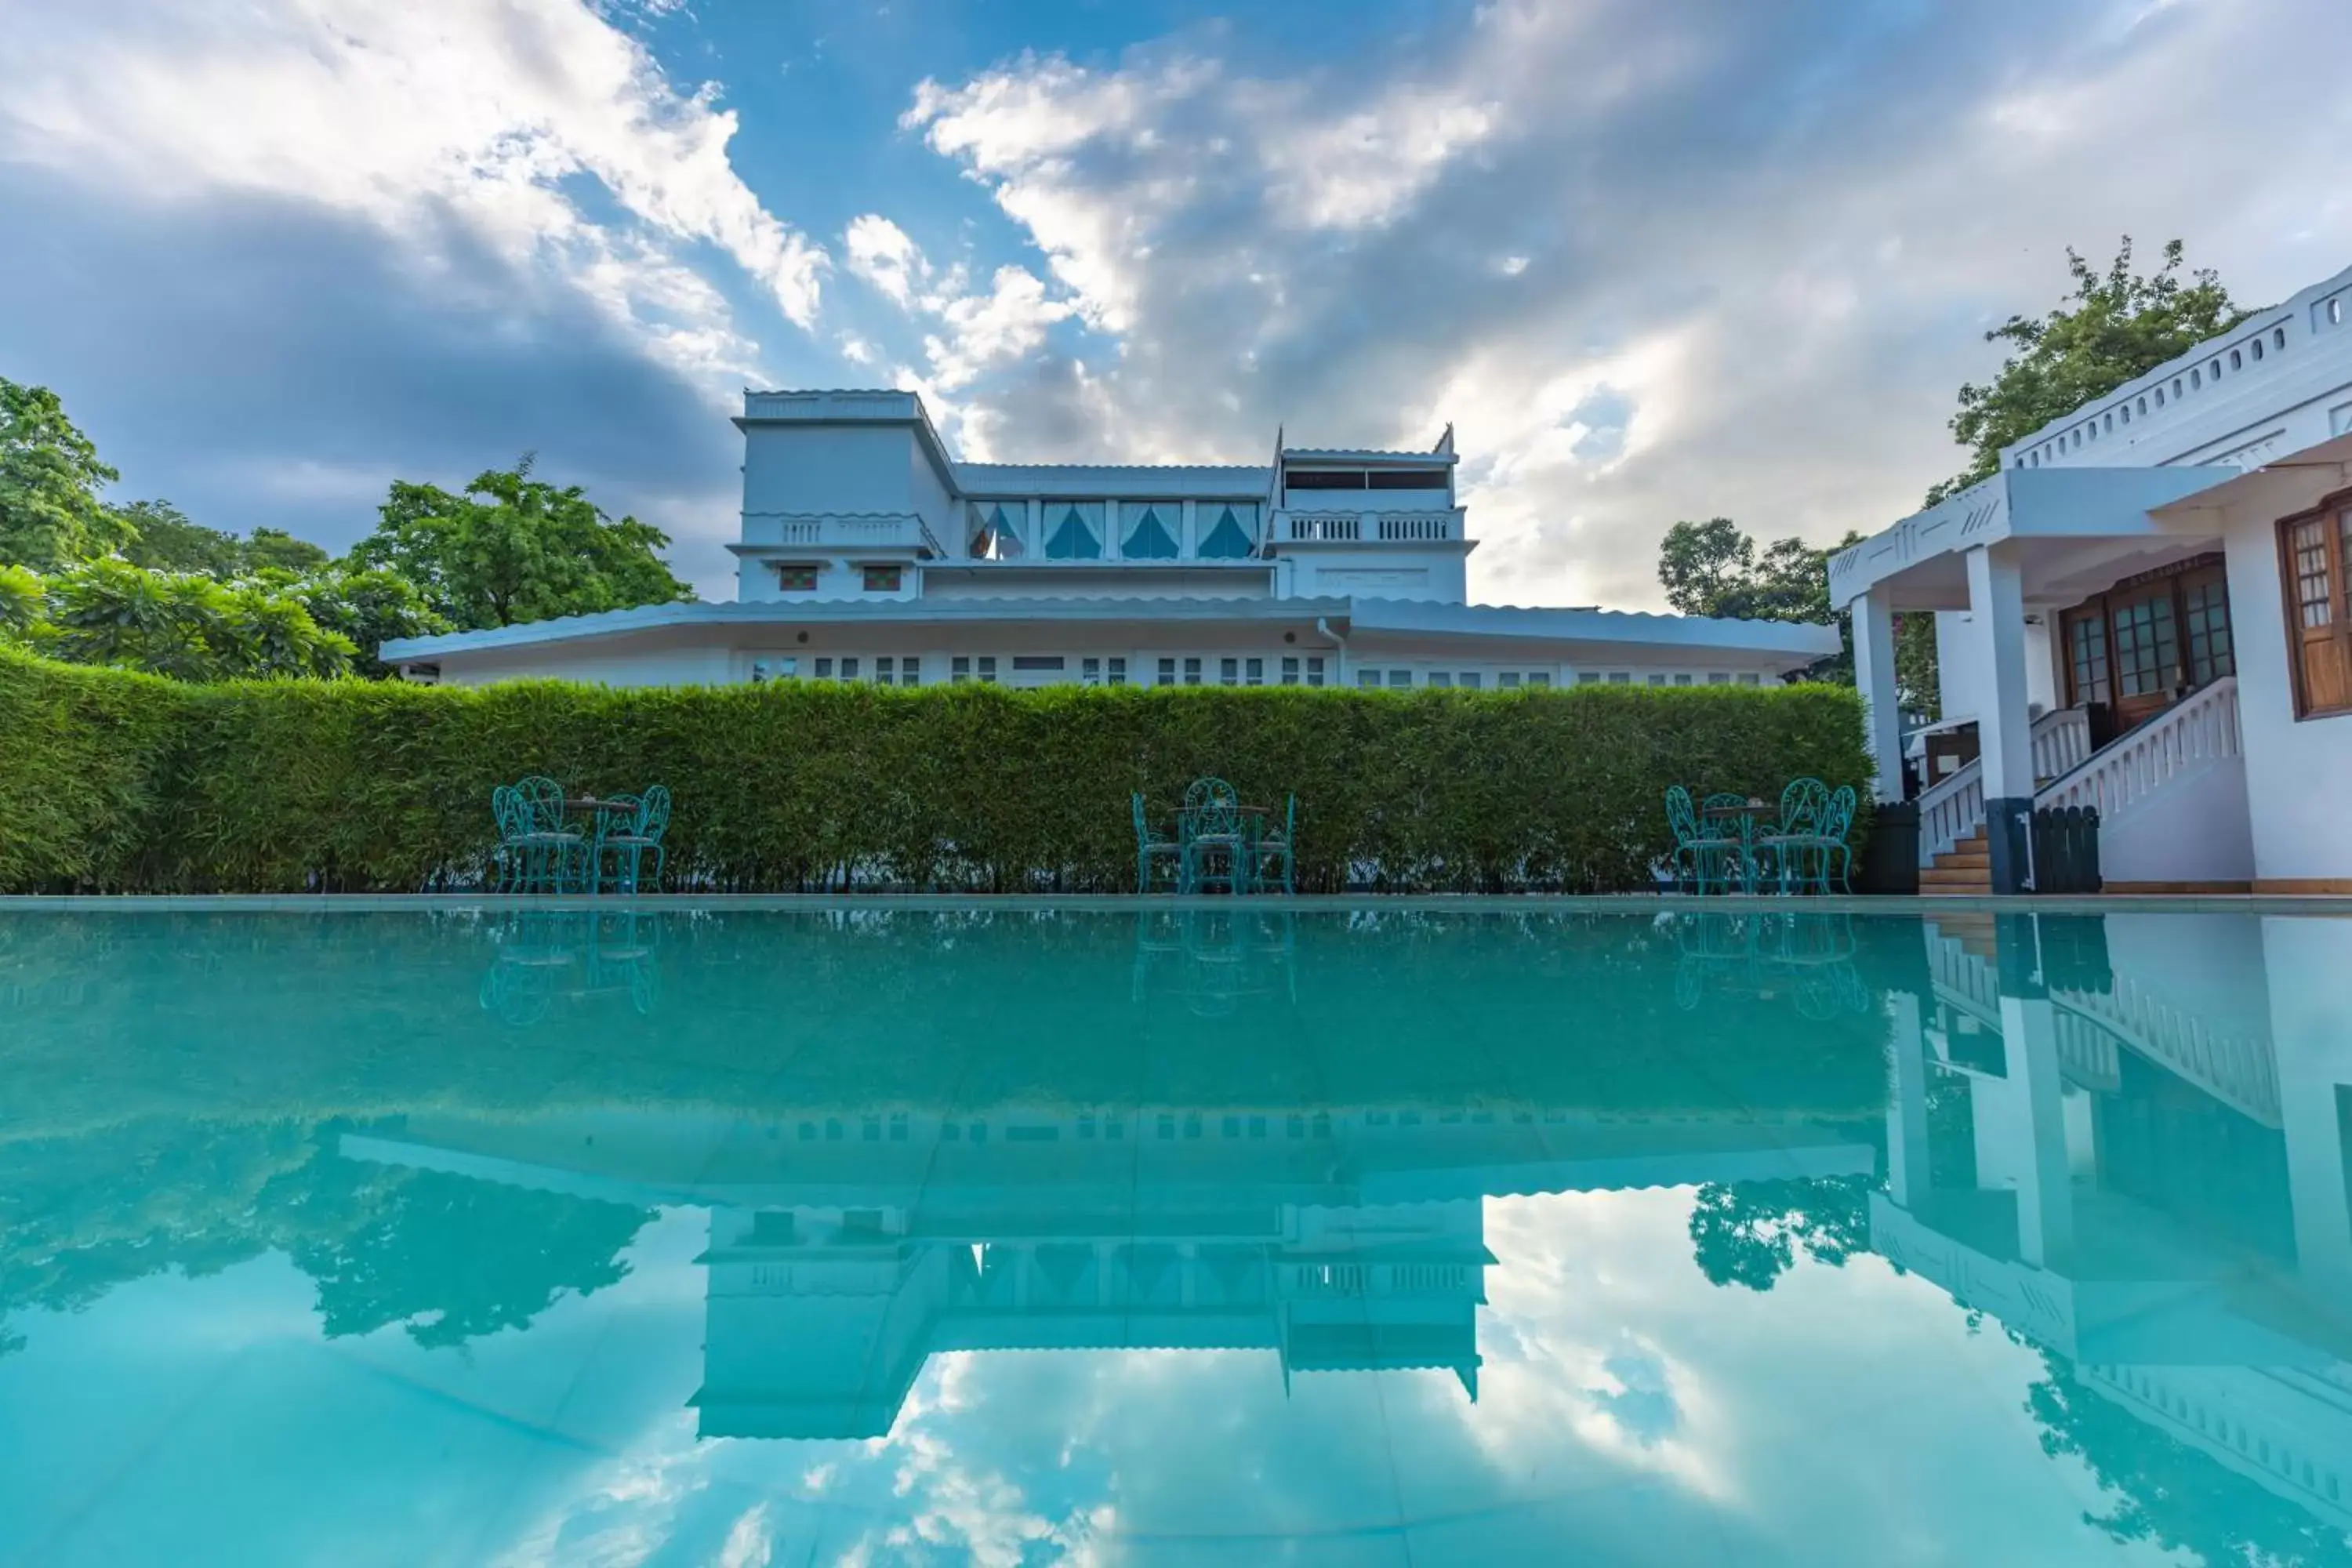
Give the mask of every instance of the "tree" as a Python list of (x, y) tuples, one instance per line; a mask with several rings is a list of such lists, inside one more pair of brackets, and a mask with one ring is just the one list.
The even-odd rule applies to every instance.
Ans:
[(690, 590), (674, 576), (657, 552), (670, 542), (664, 532), (628, 515), (614, 521), (588, 500), (580, 486), (561, 489), (530, 478), (531, 460), (527, 455), (515, 470), (479, 474), (460, 497), (426, 484), (394, 481), (374, 532), (355, 546), (347, 560), (358, 567), (391, 570), (418, 585), (429, 607), (461, 629), (472, 629), (691, 598)]
[(45, 586), (40, 576), (27, 568), (12, 564), (0, 564), (0, 642), (18, 642), (29, 640), (36, 627), (46, 624)]
[(331, 564), (331, 552), (320, 546), (278, 529), (256, 527), (241, 550), (241, 566), (245, 572), (280, 571), (300, 575), (318, 572)]
[(68, 417), (57, 395), (46, 387), (22, 385), (0, 376), (0, 562), (26, 565), (40, 572), (105, 552), (122, 541), (122, 525), (98, 500), (100, 491), (120, 476), (99, 459), (94, 445)]
[(2182, 275), (2183, 246), (2178, 238), (2166, 244), (2163, 264), (2152, 278), (2132, 272), (2133, 243), (2126, 235), (2113, 263), (2102, 275), (2069, 247), (2067, 258), (2075, 290), (2058, 307), (2039, 321), (2017, 315), (1985, 334), (1987, 342), (2006, 342), (2017, 349), (1989, 384), (1963, 384), (1950, 428), (1974, 456), (1966, 469), (1929, 489), (1925, 504), (1931, 505), (1997, 472), (2001, 448), (2238, 324), (2250, 313), (2237, 307), (2212, 268)]
[(1707, 1280), (1717, 1286), (1737, 1284), (1759, 1292), (1768, 1290), (1792, 1266), (1799, 1251), (1817, 1262), (1841, 1268), (1848, 1257), (1869, 1250), (1868, 1198), (1871, 1182), (1860, 1175), (1702, 1185), (1688, 1224), (1696, 1260)]
[(385, 679), (394, 672), (377, 658), (381, 643), (391, 638), (439, 635), (455, 629), (448, 620), (432, 609), (415, 583), (388, 570), (358, 570), (339, 566), (295, 582), (288, 591), (302, 603), (317, 624), (349, 639), (358, 651), (353, 672), (370, 679)]
[(347, 672), (357, 651), (348, 637), (320, 626), (299, 598), (280, 587), (257, 583), (226, 585), (200, 574), (152, 572), (110, 556), (76, 564), (48, 579), (45, 592), (47, 624), (39, 633), (49, 652), (70, 662), (119, 666), (193, 682), (242, 678), (331, 677)]
[(216, 578), (237, 576), (244, 569), (244, 542), (233, 534), (199, 526), (166, 500), (140, 500), (114, 510), (113, 517), (129, 536), (121, 545), (121, 554), (132, 564), (153, 571), (198, 574)]

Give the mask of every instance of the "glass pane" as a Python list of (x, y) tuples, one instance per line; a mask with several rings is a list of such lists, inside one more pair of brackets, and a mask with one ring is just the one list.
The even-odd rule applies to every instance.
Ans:
[(2111, 700), (2108, 675), (2108, 654), (2106, 630), (2103, 618), (2087, 616), (2071, 622), (2070, 658), (2073, 668), (2075, 700), (2079, 702), (2105, 702)]
[(2191, 678), (2200, 686), (2234, 673), (2234, 660), (2226, 590), (2222, 583), (2211, 582), (2193, 585), (2185, 594)]
[(2312, 519), (2294, 524), (2289, 532), (2301, 624), (2306, 628), (2325, 627), (2332, 624), (2332, 597), (2330, 592), (2326, 531), (2323, 520)]

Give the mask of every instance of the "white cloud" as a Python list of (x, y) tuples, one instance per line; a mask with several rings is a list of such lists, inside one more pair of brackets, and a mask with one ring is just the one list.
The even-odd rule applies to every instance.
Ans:
[(968, 385), (984, 371), (1020, 358), (1042, 343), (1051, 324), (1071, 316), (1075, 308), (1067, 301), (1049, 299), (1041, 281), (1024, 268), (1008, 265), (997, 269), (990, 293), (967, 295), (944, 302), (938, 312), (947, 333), (925, 340), (938, 384), (951, 391)]
[(844, 255), (847, 269), (882, 292), (902, 310), (914, 308), (917, 289), (929, 281), (929, 267), (913, 240), (893, 222), (878, 215), (867, 214), (853, 218), (845, 234)]
[[(766, 211), (728, 161), (737, 120), (707, 92), (678, 91), (639, 43), (580, 0), (271, 0), (226, 8), (148, 3), (131, 19), (119, 7), (58, 7), (11, 36), (10, 90), (0, 101), (0, 157), (58, 169), (131, 198), (164, 205), (252, 195), (306, 204), (371, 224), (428, 267), (448, 250), (446, 225), (518, 268), (549, 272), (640, 335), (650, 355), (707, 380), (745, 372), (757, 353), (689, 252), (709, 245), (730, 258), (797, 324), (814, 321), (826, 259), (822, 250)], [(593, 180), (609, 209), (592, 214), (572, 187)]]

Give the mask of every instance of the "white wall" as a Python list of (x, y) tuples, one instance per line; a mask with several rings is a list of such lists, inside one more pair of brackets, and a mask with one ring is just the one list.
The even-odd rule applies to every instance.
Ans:
[(906, 512), (919, 510), (911, 476), (923, 465), (915, 431), (904, 426), (753, 425), (746, 434), (743, 510), (747, 512), (830, 513)]
[[(1982, 710), (1973, 680), (1979, 662), (1968, 652), (1976, 625), (1970, 611), (1937, 611), (1936, 621), (1941, 716), (1946, 721), (1977, 717)], [(2046, 712), (2060, 706), (2062, 689), (2057, 679), (2054, 650), (2057, 611), (2030, 611), (2025, 629), (2028, 703)]]
[(2249, 883), (2255, 876), (2255, 858), (2249, 822), (2246, 774), (2242, 758), (2210, 758), (2200, 772), (2176, 775), (2125, 809), (2114, 822), (2102, 822), (2099, 833), (2101, 875), (2105, 883)]
[(2352, 715), (2295, 720), (2274, 515), (2269, 508), (2242, 507), (2227, 513), (2224, 537), (2228, 585), (2239, 679), (2239, 701), (2255, 878), (2267, 881), (2336, 880), (2352, 887), (2352, 822), (2344, 805), (2352, 782)]
[(1457, 546), (1447, 545), (1418, 550), (1406, 547), (1393, 550), (1343, 547), (1324, 551), (1311, 547), (1288, 547), (1284, 557), (1296, 563), (1287, 593), (1300, 596), (1351, 596), (1466, 604), (1466, 558)]
[(625, 687), (666, 686), (723, 683), (730, 679), (729, 649), (717, 646), (649, 646), (641, 639), (617, 639), (605, 643), (526, 647), (446, 657), (440, 661), (442, 685), (477, 686), (520, 679), (548, 678)]

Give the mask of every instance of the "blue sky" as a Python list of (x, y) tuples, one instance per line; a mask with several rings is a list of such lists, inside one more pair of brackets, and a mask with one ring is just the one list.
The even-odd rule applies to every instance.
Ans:
[(2065, 249), (2180, 237), (2252, 303), (2352, 264), (2352, 190), (2340, 176), (2352, 106), (2340, 80), (2352, 11), (2333, 0), (1673, 0), (1306, 1), (1242, 8), (1178, 1), (741, 0), (0, 0), (0, 375), (54, 385), (123, 472), (121, 497), (166, 496), (215, 527), (286, 526), (338, 547), (362, 533), (392, 477), (454, 482), (532, 449), (545, 470), (668, 529), (683, 572), (723, 597), (740, 454), (725, 412), (742, 385), (914, 385), (967, 457), (1257, 459), (1280, 425), (1307, 443), (1420, 444), (1454, 422), (1472, 489), (1475, 596), (1492, 602), (1654, 605), (1656, 539), (1675, 518), (1727, 513), (1765, 536), (1882, 527), (1958, 463), (1945, 426), (1958, 383), (1995, 368), (1983, 329), (2059, 296)]

